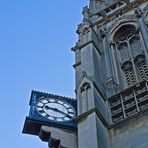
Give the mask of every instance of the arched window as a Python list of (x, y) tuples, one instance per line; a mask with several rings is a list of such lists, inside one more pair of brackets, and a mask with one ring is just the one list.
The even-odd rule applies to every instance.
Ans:
[[(148, 72), (145, 57), (144, 52), (144, 48), (142, 43), (140, 37), (139, 33), (135, 26), (131, 25), (124, 25), (117, 30), (114, 36), (114, 42), (115, 44), (118, 57), (119, 64), (124, 76), (125, 77), (127, 86), (131, 86), (135, 84), (137, 82), (146, 79), (148, 75)], [(144, 55), (144, 57), (138, 56), (140, 55)]]

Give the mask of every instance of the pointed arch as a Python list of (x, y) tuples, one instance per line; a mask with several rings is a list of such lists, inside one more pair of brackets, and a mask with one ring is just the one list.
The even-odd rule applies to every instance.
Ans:
[(114, 43), (114, 37), (118, 30), (120, 30), (120, 28), (122, 28), (124, 26), (131, 26), (135, 27), (135, 30), (138, 30), (139, 28), (137, 21), (138, 20), (133, 19), (135, 20), (130, 19), (132, 20), (126, 20), (128, 19), (124, 20), (121, 21), (119, 19), (119, 21), (114, 23), (112, 28), (110, 28), (109, 35), (109, 40), (108, 38), (109, 42)]
[(140, 37), (139, 28), (136, 23), (132, 22), (127, 22), (125, 23), (124, 23), (116, 25), (112, 31), (111, 29), (111, 33), (112, 33), (110, 38), (114, 44), (115, 45), (114, 49), (117, 54), (118, 64), (121, 70), (121, 74), (124, 78), (123, 79), (124, 86), (126, 86), (128, 87), (133, 85), (140, 81), (147, 79), (148, 74), (147, 70), (146, 61), (144, 57), (143, 56), (143, 60), (144, 61), (139, 62), (142, 58), (140, 55), (144, 54), (144, 47), (142, 43), (142, 41)]

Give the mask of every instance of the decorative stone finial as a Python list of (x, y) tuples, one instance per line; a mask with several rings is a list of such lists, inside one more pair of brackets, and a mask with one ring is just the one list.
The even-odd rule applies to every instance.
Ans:
[(89, 19), (89, 17), (90, 15), (88, 6), (84, 6), (86, 7), (83, 7), (83, 12), (82, 13), (84, 16), (84, 21), (88, 21)]

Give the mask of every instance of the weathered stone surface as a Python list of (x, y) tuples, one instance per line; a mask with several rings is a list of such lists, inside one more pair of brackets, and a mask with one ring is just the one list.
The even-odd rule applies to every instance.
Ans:
[(148, 113), (144, 113), (146, 114), (142, 114), (142, 115), (128, 121), (127, 122), (120, 125), (117, 125), (117, 127), (114, 127), (111, 129), (109, 131), (110, 140), (111, 148), (144, 148), (148, 147)]

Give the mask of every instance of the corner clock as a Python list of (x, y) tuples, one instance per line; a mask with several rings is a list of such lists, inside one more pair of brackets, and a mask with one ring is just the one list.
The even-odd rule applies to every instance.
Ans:
[(77, 124), (75, 119), (77, 112), (77, 101), (74, 99), (69, 98), (51, 94), (36, 91), (32, 91), (29, 106), (30, 104), (30, 109), (29, 116), (27, 116), (25, 122), (23, 130), (23, 133), (38, 135), (40, 131), (41, 126), (44, 125), (60, 128), (65, 129), (73, 130), (77, 130)]
[(42, 116), (50, 120), (55, 121), (61, 122), (64, 121), (68, 121), (74, 119), (74, 118), (76, 114), (74, 108), (68, 103), (62, 100), (58, 100), (57, 98), (44, 98), (37, 101), (36, 106), (35, 106), (38, 113)]

